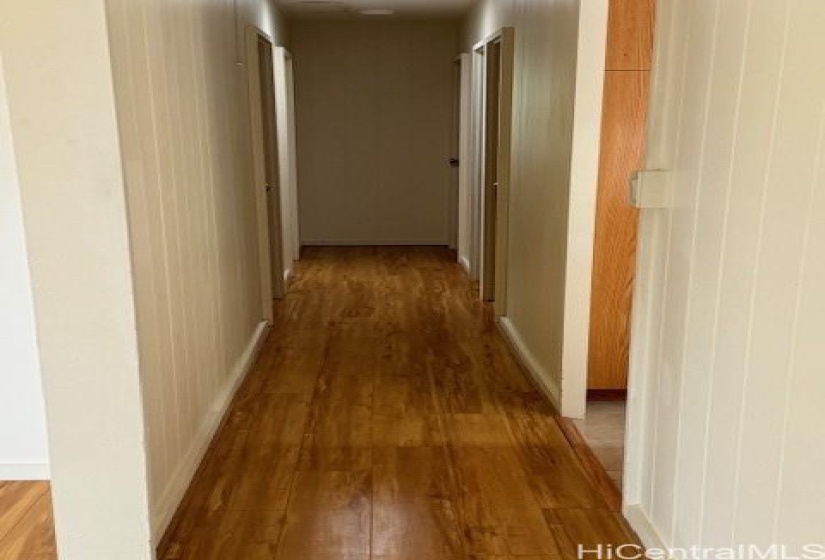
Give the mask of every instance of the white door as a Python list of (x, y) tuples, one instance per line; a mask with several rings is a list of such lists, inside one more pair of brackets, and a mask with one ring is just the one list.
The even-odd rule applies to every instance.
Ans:
[(825, 524), (820, 510), (825, 494), (820, 476), (825, 469), (825, 368), (821, 352), (825, 346), (825, 153), (825, 3), (821, 0), (660, 0), (657, 50), (647, 168), (669, 170), (672, 207), (643, 210), (631, 364), (631, 403), (625, 498), (630, 521), (651, 544), (716, 547), (741, 543), (765, 546), (779, 542), (792, 546), (825, 541)]

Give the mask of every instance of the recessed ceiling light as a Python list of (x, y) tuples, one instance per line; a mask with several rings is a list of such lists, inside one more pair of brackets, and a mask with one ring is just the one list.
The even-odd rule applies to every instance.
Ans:
[(364, 9), (359, 11), (362, 15), (377, 16), (385, 16), (392, 15), (396, 12), (391, 9)]

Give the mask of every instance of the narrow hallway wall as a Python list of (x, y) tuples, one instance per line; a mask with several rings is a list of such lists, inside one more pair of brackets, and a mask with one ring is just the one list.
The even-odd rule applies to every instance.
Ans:
[(152, 532), (158, 540), (175, 510), (239, 380), (243, 377), (264, 331), (252, 177), (247, 91), (245, 30), (251, 24), (271, 36), (275, 45), (283, 44), (286, 35), (279, 13), (267, 0), (244, 0), (235, 5), (229, 0), (204, 0), (182, 3), (169, 0), (108, 0), (107, 4), (129, 210), (148, 450)]
[(59, 557), (65, 560), (150, 560), (152, 556), (148, 509), (146, 455), (135, 312), (124, 181), (114, 97), (107, 20), (103, 0), (34, 0), (26, 2), (0, 1), (0, 40), (13, 146), (13, 153), (22, 206), (37, 333), (37, 344), (47, 411), (51, 480)]
[[(595, 200), (595, 171), (597, 167), (601, 94), (599, 49), (592, 38), (587, 40), (587, 62), (596, 61), (589, 73), (582, 73), (578, 65), (581, 43), (579, 2), (574, 0), (486, 0), (479, 3), (465, 21), (461, 44), (464, 52), (472, 52), (473, 46), (504, 26), (515, 28), (515, 60), (513, 94), (513, 117), (509, 211), (509, 241), (507, 271), (507, 310), (501, 324), (533, 375), (544, 387), (547, 394), (565, 414), (578, 415), (584, 403), (583, 387), (586, 370), (587, 322), (577, 310), (589, 306), (588, 242), (592, 253), (592, 205)], [(562, 377), (574, 378), (581, 406), (569, 408), (562, 397)], [(568, 238), (571, 207), (577, 210), (576, 238)], [(566, 320), (569, 315), (576, 316), (574, 335), (568, 335)], [(582, 277), (570, 282), (571, 261)], [(575, 241), (582, 247), (568, 256), (568, 245)], [(595, 36), (605, 29), (602, 21), (593, 30)], [(576, 90), (583, 83), (584, 94)], [(583, 185), (585, 192), (574, 190)], [(568, 291), (575, 290), (575, 299)]]

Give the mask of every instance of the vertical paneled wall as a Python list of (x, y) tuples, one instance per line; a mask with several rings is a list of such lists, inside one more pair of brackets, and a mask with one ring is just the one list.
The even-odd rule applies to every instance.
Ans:
[(661, 0), (660, 35), (647, 166), (671, 170), (675, 201), (671, 210), (643, 210), (640, 253), (640, 288), (636, 302), (631, 375), (641, 383), (631, 405), (631, 449), (628, 500), (646, 527), (656, 530), (668, 545), (728, 546), (735, 543), (800, 545), (825, 542), (825, 524), (820, 505), (825, 499), (823, 433), (825, 386), (822, 351), (825, 328), (825, 260), (820, 256), (825, 238), (825, 74), (825, 4), (818, 0), (777, 0), (769, 2), (714, 0), (691, 2)]
[(141, 366), (149, 459), (153, 530), (157, 539), (178, 503), (229, 394), (244, 369), (263, 319), (250, 154), (245, 59), (245, 25), (255, 25), (271, 35), (277, 45), (284, 39), (277, 13), (266, 0), (108, 0), (107, 4), (129, 210), (138, 320)]

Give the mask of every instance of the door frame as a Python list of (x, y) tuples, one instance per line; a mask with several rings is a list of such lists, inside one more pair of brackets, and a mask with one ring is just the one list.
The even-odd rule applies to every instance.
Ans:
[[(646, 443), (656, 430), (649, 420), (650, 394), (658, 388), (660, 364), (658, 360), (661, 342), (657, 333), (661, 332), (663, 318), (661, 301), (666, 273), (666, 244), (668, 240), (665, 234), (672, 213), (668, 210), (645, 209), (640, 212), (637, 251), (636, 278), (631, 319), (630, 360), (628, 375), (628, 396), (625, 431), (625, 455), (623, 469), (623, 512), (644, 543), (656, 546), (662, 542), (655, 530), (649, 523), (642, 507), (645, 489), (643, 485)], [(671, 0), (658, 0), (656, 8), (653, 64), (651, 74), (644, 169), (672, 169), (675, 155), (678, 126), (672, 106), (680, 100), (671, 94), (676, 84), (682, 77), (686, 44), (676, 31), (680, 14), (676, 3)]]
[[(259, 45), (262, 41), (273, 49), (273, 62), (275, 56), (273, 39), (267, 34), (255, 26), (247, 26), (246, 33), (248, 92), (249, 100), (253, 187), (255, 196), (258, 239), (258, 250), (261, 280), (261, 295), (264, 319), (270, 323), (274, 320), (273, 298), (283, 296), (285, 289), (282, 256), (278, 261), (278, 256), (282, 255), (283, 223), (281, 213), (271, 211), (270, 200), (280, 201), (282, 188), (280, 179), (277, 185), (268, 185), (267, 180), (267, 165), (265, 131), (263, 124), (264, 117), (262, 91), (263, 84), (260, 69)], [(278, 97), (273, 83), (273, 96)], [(276, 190), (273, 195), (269, 190)]]
[(291, 276), (294, 262), (300, 260), (301, 246), (299, 218), (297, 152), (295, 109), (293, 55), (289, 50), (278, 45), (275, 49), (274, 65), (275, 69), (277, 130), (278, 139), (281, 192), (282, 219), (284, 235), (283, 244), (285, 282)]
[(469, 119), (470, 137), (468, 143), (469, 163), (467, 172), (469, 193), (468, 202), (470, 206), (469, 215), (469, 265), (470, 279), (480, 281), (482, 267), (481, 258), (481, 249), (482, 225), (481, 221), (483, 180), (482, 173), (484, 157), (483, 153), (484, 121), (483, 117), (484, 99), (484, 58), (483, 49), (476, 45), (470, 53), (470, 110)]
[(583, 418), (586, 412), (593, 264), (595, 241), (599, 172), (601, 153), (601, 139), (609, 14), (610, 5), (607, 0), (596, 0), (581, 5), (576, 70), (576, 88), (570, 177), (567, 247), (565, 278), (564, 321), (562, 359), (561, 412), (564, 417)]
[(471, 279), (475, 280), (474, 229), (474, 202), (473, 191), (475, 183), (473, 174), (474, 166), (473, 132), (474, 123), (473, 100), (473, 55), (466, 53), (461, 53), (456, 60), (460, 67), (460, 80), (458, 84), (458, 93), (460, 98), (458, 135), (459, 161), (457, 225), (457, 257), (459, 262)]
[[(478, 82), (474, 80), (474, 86), (479, 89), (474, 107), (478, 124), (476, 128), (476, 154), (475, 162), (478, 175), (477, 190), (479, 198), (478, 219), (478, 255), (480, 267), (480, 290), (482, 299), (493, 302), (495, 316), (500, 317), (507, 315), (507, 258), (509, 243), (509, 204), (511, 180), (511, 148), (513, 109), (513, 85), (515, 54), (515, 30), (505, 26), (474, 46), (473, 51), (478, 58), (474, 70), (480, 73)], [(495, 178), (496, 187), (489, 183), (487, 172), (488, 166), (487, 105), (489, 88), (487, 67), (489, 50), (493, 44), (499, 48), (499, 73), (497, 139), (497, 156)], [(490, 232), (490, 220), (488, 216), (491, 204), (495, 204), (494, 234)], [(494, 263), (491, 268), (485, 254), (493, 251)]]
[(450, 144), (450, 179), (447, 208), (447, 243), (450, 249), (459, 252), (460, 236), (460, 216), (462, 205), (462, 156), (464, 116), (464, 92), (462, 88), (465, 66), (465, 55), (459, 54), (453, 59), (453, 95), (452, 122)]

